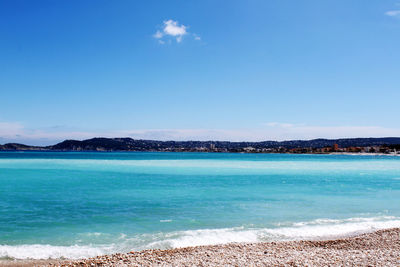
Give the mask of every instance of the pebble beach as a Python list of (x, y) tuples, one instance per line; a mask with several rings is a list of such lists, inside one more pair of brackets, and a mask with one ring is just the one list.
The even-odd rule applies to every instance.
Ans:
[(60, 266), (64, 267), (77, 266), (400, 266), (400, 228), (393, 228), (349, 237), (331, 240), (322, 240), (254, 243), (236, 243), (221, 245), (189, 247), (166, 250), (147, 250), (122, 254), (105, 255), (93, 258), (69, 261), (26, 261), (3, 263), (3, 266)]

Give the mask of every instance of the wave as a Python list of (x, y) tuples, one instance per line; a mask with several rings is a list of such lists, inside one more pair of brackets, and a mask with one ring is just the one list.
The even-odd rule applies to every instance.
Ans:
[(164, 240), (156, 241), (149, 244), (146, 248), (170, 248), (194, 246), (220, 244), (236, 242), (255, 242), (284, 241), (309, 239), (324, 239), (335, 238), (354, 235), (373, 231), (383, 229), (400, 227), (400, 218), (391, 216), (379, 216), (381, 217), (363, 218), (352, 218), (339, 220), (327, 219), (319, 219), (307, 222), (302, 222), (292, 223), (288, 226), (272, 228), (250, 229), (243, 227), (219, 229), (211, 229), (187, 231), (183, 231), (174, 233), (169, 233), (170, 237), (166, 236)]
[(163, 249), (194, 246), (205, 245), (211, 245), (238, 242), (256, 242), (277, 241), (325, 239), (335, 238), (354, 235), (373, 231), (383, 229), (400, 227), (400, 217), (386, 216), (379, 216), (381, 217), (336, 219), (319, 219), (306, 222), (286, 223), (282, 223), (270, 228), (249, 228), (244, 226), (232, 228), (191, 230), (162, 233), (146, 234), (131, 236), (124, 234), (119, 235), (115, 243), (103, 245), (76, 245), (72, 246), (34, 245), (0, 245), (0, 258), (5, 259), (52, 259), (67, 258), (74, 259), (92, 257), (100, 255), (121, 252), (126, 252), (134, 250), (153, 249)]
[(13, 246), (9, 245), (0, 245), (0, 259), (75, 259), (93, 257), (97, 256), (111, 253), (115, 252), (112, 246), (82, 246), (78, 245), (70, 246), (58, 246), (48, 245), (34, 244), (32, 245), (17, 245)]

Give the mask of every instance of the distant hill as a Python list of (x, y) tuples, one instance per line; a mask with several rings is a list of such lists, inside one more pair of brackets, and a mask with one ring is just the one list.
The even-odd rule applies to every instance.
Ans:
[(400, 137), (386, 137), (384, 138), (355, 138), (333, 139), (297, 140), (283, 141), (242, 142), (214, 141), (169, 141), (141, 140), (129, 138), (94, 138), (82, 141), (74, 140), (66, 140), (53, 146), (30, 146), (21, 144), (11, 143), (0, 145), (0, 150), (17, 151), (31, 150), (52, 151), (217, 151), (240, 152), (244, 149), (250, 148), (259, 149), (274, 149), (283, 148), (287, 149), (300, 148), (317, 148), (330, 147), (337, 143), (341, 148), (354, 147), (381, 146), (387, 146), (400, 145)]
[(7, 150), (11, 151), (18, 150), (16, 151), (23, 150), (36, 150), (34, 151), (41, 150), (48, 150), (48, 148), (47, 147), (33, 146), (26, 145), (22, 144), (14, 143), (6, 143), (8, 144), (0, 145), (0, 150)]

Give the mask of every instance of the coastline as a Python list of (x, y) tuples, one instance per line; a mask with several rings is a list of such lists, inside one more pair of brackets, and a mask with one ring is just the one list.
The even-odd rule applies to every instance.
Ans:
[(146, 151), (128, 150), (105, 150), (107, 151), (89, 150), (80, 151), (72, 150), (0, 150), (0, 153), (18, 153), (22, 152), (33, 153), (37, 152), (38, 153), (80, 153), (84, 152), (89, 153), (200, 153), (204, 154), (211, 153), (220, 154), (224, 153), (229, 154), (263, 154), (267, 155), (269, 154), (306, 155), (336, 155), (359, 156), (392, 156), (396, 157), (396, 156), (400, 157), (400, 152), (396, 153), (384, 153), (350, 152), (306, 152), (302, 153), (290, 152), (238, 152), (226, 151), (228, 152), (212, 151), (164, 151), (150, 150)]
[(392, 228), (348, 237), (329, 240), (311, 240), (255, 243), (237, 243), (179, 248), (166, 250), (146, 250), (142, 251), (99, 256), (93, 258), (77, 260), (31, 260), (13, 261), (0, 263), (0, 266), (60, 266), (64, 267), (75, 266), (250, 266), (328, 266), (400, 266), (400, 228)]
[(57, 144), (44, 146), (35, 146), (16, 143), (7, 143), (3, 145), (0, 144), (0, 151), (45, 151), (54, 152), (59, 151), (68, 152), (72, 151), (87, 152), (120, 152), (124, 151), (129, 152), (208, 152), (231, 153), (282, 153), (305, 154), (322, 154), (334, 152), (359, 153), (370, 153), (399, 154), (400, 146), (400, 137), (364, 138), (353, 138), (325, 139), (321, 138), (308, 140), (264, 141), (218, 141), (214, 140), (202, 141), (175, 141), (171, 140), (167, 141), (124, 138), (114, 138), (94, 137), (94, 138), (83, 140), (65, 140)]

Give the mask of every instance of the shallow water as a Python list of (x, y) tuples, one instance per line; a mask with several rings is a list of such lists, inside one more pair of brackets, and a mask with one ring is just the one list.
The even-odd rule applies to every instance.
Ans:
[(0, 152), (0, 258), (31, 258), (38, 259), (66, 257), (71, 258), (87, 257), (107, 253), (153, 248), (165, 248), (233, 242), (252, 242), (274, 240), (288, 240), (337, 236), (383, 228), (400, 227), (400, 157), (382, 156), (256, 154), (194, 153), (159, 153), (137, 152), (116, 153), (56, 152)]

